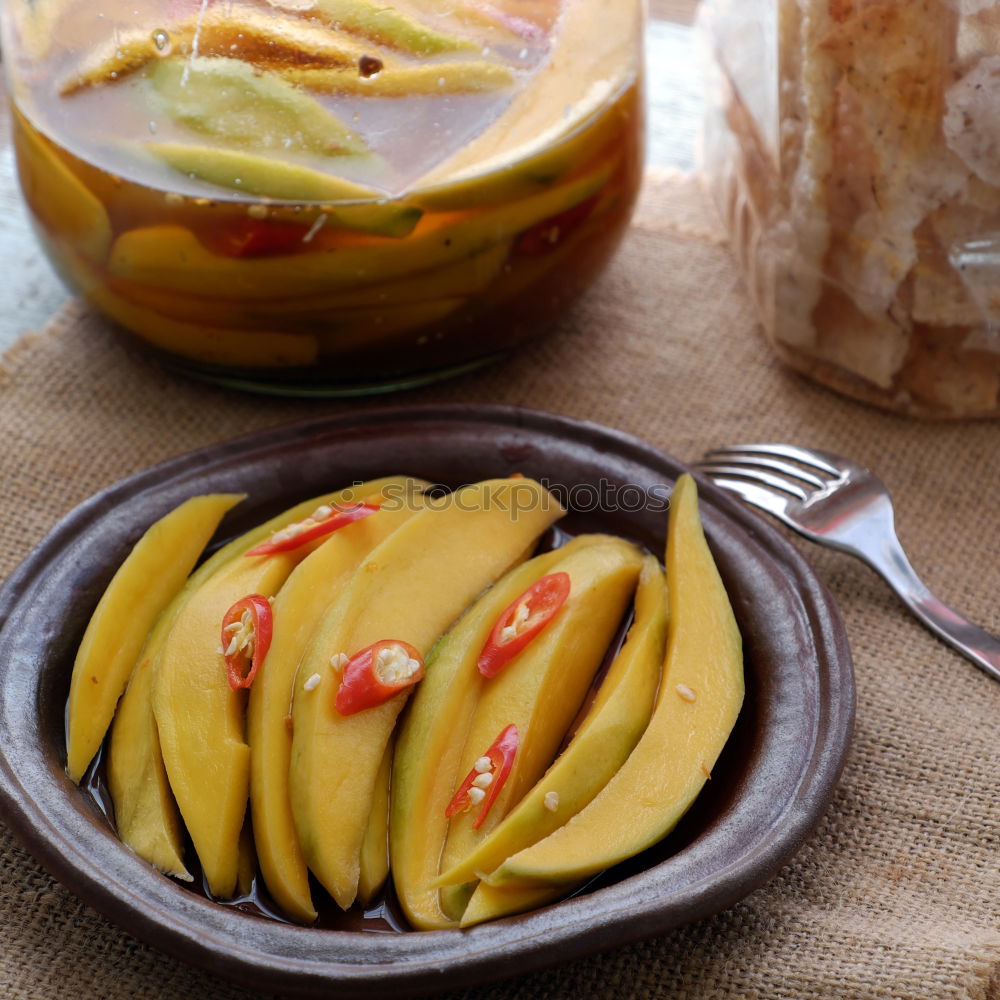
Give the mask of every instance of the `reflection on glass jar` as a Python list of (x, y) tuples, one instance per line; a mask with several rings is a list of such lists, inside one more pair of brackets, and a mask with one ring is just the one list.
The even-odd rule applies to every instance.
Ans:
[(42, 244), (64, 279), (147, 349), (188, 372), (246, 387), (293, 393), (357, 393), (419, 383), (487, 362), (548, 327), (592, 281), (617, 246), (631, 213), (642, 165), (641, 41), (643, 8), (640, 0), (411, 0), (392, 6), (365, 0), (7, 0), (3, 48), (15, 113), (15, 142), (22, 188)]
[(769, 337), (778, 354), (796, 368), (845, 393), (900, 412), (933, 418), (1000, 415), (1000, 2), (974, 0), (709, 0), (703, 25), (711, 50), (711, 109), (706, 131), (705, 164)]

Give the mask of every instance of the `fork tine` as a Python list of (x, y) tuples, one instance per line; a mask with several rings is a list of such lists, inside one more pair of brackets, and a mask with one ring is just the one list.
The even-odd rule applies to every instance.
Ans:
[(723, 473), (715, 474), (705, 467), (695, 466), (705, 472), (714, 484), (723, 489), (736, 494), (749, 504), (753, 505), (778, 518), (788, 526), (796, 528), (785, 512), (790, 500), (765, 487), (740, 479), (730, 478)]
[(788, 459), (819, 470), (830, 475), (839, 475), (843, 470), (831, 462), (832, 456), (825, 452), (819, 452), (792, 445), (779, 443), (768, 443), (766, 444), (747, 444), (729, 445), (717, 450), (728, 452), (739, 452)]
[(829, 485), (829, 481), (821, 478), (800, 467), (785, 461), (764, 456), (757, 453), (745, 453), (735, 450), (715, 449), (707, 453), (706, 457), (716, 462), (721, 461), (742, 467), (766, 469), (808, 484), (818, 489), (822, 489)]
[(803, 501), (807, 499), (808, 494), (804, 489), (795, 483), (774, 475), (764, 469), (749, 465), (735, 465), (702, 461), (695, 463), (695, 467), (706, 473), (718, 483), (720, 477), (730, 480), (760, 484), (758, 488), (767, 488), (791, 498)]

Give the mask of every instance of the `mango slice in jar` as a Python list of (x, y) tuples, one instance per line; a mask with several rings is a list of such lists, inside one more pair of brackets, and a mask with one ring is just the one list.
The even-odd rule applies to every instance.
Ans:
[(350, 715), (341, 715), (333, 705), (341, 676), (330, 666), (385, 639), (406, 642), (425, 657), (434, 643), (483, 589), (527, 556), (540, 534), (564, 512), (556, 499), (538, 482), (524, 478), (486, 481), (459, 490), (412, 517), (369, 555), (320, 627), (300, 665), (300, 677), (316, 684), (296, 683), (293, 707), (293, 747), (290, 777), (294, 821), (308, 866), (342, 909), (350, 906), (356, 898), (359, 875), (359, 854), (372, 804), (376, 778), (393, 726), (409, 692), (404, 691), (381, 704)]
[[(375, 190), (298, 164), (233, 149), (172, 143), (147, 142), (138, 147), (139, 152), (148, 153), (175, 171), (220, 187), (250, 195), (295, 202), (325, 202), (319, 214), (314, 217), (315, 230), (310, 226), (302, 226), (304, 245), (326, 224), (337, 227), (389, 238), (401, 238), (410, 234), (423, 216), (423, 209), (413, 204), (382, 199)], [(268, 217), (289, 221), (301, 215), (272, 205)]]
[(355, 41), (331, 30), (301, 21), (278, 20), (246, 5), (229, 4), (206, 9), (199, 17), (190, 17), (165, 27), (121, 32), (85, 56), (74, 73), (58, 85), (60, 96), (68, 96), (86, 88), (114, 83), (155, 61), (173, 55), (193, 55), (192, 43), (197, 30), (199, 56), (237, 57), (243, 62), (268, 68), (286, 65), (321, 67), (356, 66), (365, 49)]
[(419, 225), (403, 245), (381, 242), (282, 257), (254, 259), (234, 259), (207, 251), (190, 230), (177, 226), (159, 226), (130, 230), (114, 241), (108, 268), (113, 276), (141, 284), (204, 295), (209, 288), (218, 299), (269, 299), (354, 289), (435, 270), (490, 250), (537, 223), (586, 201), (603, 187), (611, 176), (615, 164), (602, 163), (591, 171), (510, 207), (499, 206), (424, 230)]
[[(474, 824), (475, 812), (457, 812), (451, 819), (440, 862), (444, 872), (463, 864), (548, 768), (579, 710), (633, 596), (643, 558), (636, 546), (615, 537), (578, 549), (555, 567), (570, 576), (570, 594), (552, 622), (488, 683), (484, 684), (467, 734), (457, 778), (465, 777), (502, 729), (515, 724), (520, 740), (508, 778), (478, 828)], [(460, 918), (474, 886), (450, 884), (440, 890), (442, 911), (454, 919)]]
[(443, 929), (456, 923), (441, 910), (438, 890), (429, 887), (439, 874), (440, 856), (450, 822), (444, 813), (454, 793), (467, 734), (485, 680), (477, 670), (477, 659), (498, 617), (525, 590), (577, 551), (606, 537), (586, 534), (549, 553), (539, 555), (510, 571), (483, 595), (436, 645), (428, 657), (426, 676), (417, 689), (397, 737), (393, 776), (390, 830), (390, 853), (394, 887), (408, 921), (419, 930)]
[[(663, 572), (654, 556), (647, 556), (643, 561), (635, 601), (635, 618), (625, 643), (614, 660), (577, 732), (552, 766), (472, 852), (438, 879), (437, 885), (458, 884), (477, 877), (480, 872), (490, 873), (510, 856), (553, 832), (592, 800), (629, 756), (649, 722), (663, 662), (667, 635), (667, 591)], [(463, 926), (469, 922), (463, 913)]]
[(183, 587), (189, 573), (226, 512), (244, 497), (236, 494), (215, 494), (190, 498), (151, 526), (140, 538), (113, 577), (98, 604), (83, 636), (73, 667), (67, 711), (67, 769), (72, 780), (79, 782), (96, 754), (112, 720), (116, 706), (154, 622)]
[(422, 57), (477, 48), (476, 43), (469, 39), (436, 31), (392, 6), (385, 6), (366, 0), (317, 0), (307, 13), (319, 16), (338, 29), (357, 35), (415, 57)]
[(33, 129), (21, 127), (15, 130), (15, 144), (22, 192), (31, 210), (52, 234), (58, 234), (76, 251), (95, 263), (103, 263), (111, 245), (112, 233), (108, 215), (98, 198), (73, 175), (54, 148), (47, 148)]
[(228, 367), (253, 368), (272, 368), (306, 366), (316, 361), (319, 349), (317, 338), (312, 335), (215, 327), (196, 322), (182, 322), (162, 315), (157, 311), (130, 301), (78, 270), (86, 282), (81, 286), (87, 298), (109, 316), (155, 347), (191, 359)]
[(271, 644), (250, 691), (247, 712), (247, 739), (250, 746), (251, 777), (250, 799), (257, 852), (264, 881), (281, 910), (299, 922), (311, 923), (316, 917), (308, 883), (308, 871), (296, 836), (289, 795), (288, 772), (293, 740), (288, 725), (293, 686), (299, 662), (314, 629), (364, 557), (419, 509), (419, 491), (430, 484), (417, 480), (400, 480), (363, 499), (373, 503), (392, 501), (377, 512), (335, 533), (296, 567), (273, 600), (273, 627)]
[(686, 474), (678, 479), (671, 498), (666, 560), (670, 619), (666, 661), (651, 721), (630, 756), (604, 788), (584, 809), (547, 837), (507, 859), (486, 880), (499, 888), (570, 886), (642, 851), (665, 836), (685, 813), (703, 787), (734, 726), (743, 701), (744, 689), (741, 638), (729, 599), (704, 536), (699, 516), (695, 481)]
[(502, 65), (483, 61), (471, 61), (412, 66), (389, 67), (368, 77), (358, 74), (356, 68), (328, 68), (288, 67), (280, 70), (281, 76), (312, 91), (320, 93), (363, 95), (388, 98), (478, 93), (499, 90), (513, 85), (516, 78), (510, 69)]
[(368, 151), (364, 141), (313, 98), (272, 72), (258, 70), (239, 59), (197, 56), (186, 59), (167, 58), (151, 65), (145, 73), (151, 108), (159, 107), (165, 116), (193, 130), (217, 139), (233, 142), (248, 150), (274, 150), (281, 153), (303, 151), (329, 156), (360, 154)]
[(176, 171), (224, 188), (258, 196), (293, 201), (333, 201), (374, 198), (377, 194), (370, 189), (316, 170), (294, 163), (233, 149), (172, 143), (146, 142), (140, 147)]

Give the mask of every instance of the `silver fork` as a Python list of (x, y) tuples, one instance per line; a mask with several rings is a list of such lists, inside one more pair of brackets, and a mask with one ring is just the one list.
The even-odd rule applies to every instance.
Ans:
[(729, 446), (708, 452), (694, 467), (707, 475), (716, 485), (735, 493), (751, 505), (761, 508), (807, 539), (857, 557), (882, 576), (910, 610), (931, 631), (995, 679), (1000, 680), (1000, 641), (943, 603), (929, 591), (913, 569), (895, 533), (893, 509), (887, 489), (880, 479), (866, 468), (831, 453), (784, 444), (751, 444)]

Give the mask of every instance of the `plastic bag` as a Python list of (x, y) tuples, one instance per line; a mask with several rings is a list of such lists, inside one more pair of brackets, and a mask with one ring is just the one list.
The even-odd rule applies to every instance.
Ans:
[(969, 0), (706, 0), (700, 17), (709, 84), (701, 164), (724, 217), (767, 336), (779, 356), (795, 368), (844, 393), (899, 412), (926, 417), (1000, 416), (1000, 2)]

